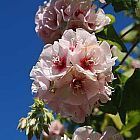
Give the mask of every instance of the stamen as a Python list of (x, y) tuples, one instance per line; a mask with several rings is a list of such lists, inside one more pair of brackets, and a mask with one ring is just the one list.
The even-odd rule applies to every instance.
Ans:
[(57, 70), (62, 71), (66, 66), (66, 58), (65, 57), (61, 57), (57, 56), (58, 57), (53, 57), (52, 63), (53, 61), (54, 66)]
[(80, 60), (81, 66), (83, 68), (87, 70), (92, 70), (93, 65), (94, 67), (94, 63), (95, 63), (93, 58), (89, 57), (86, 57)]
[(73, 94), (77, 95), (77, 93), (85, 94), (83, 92), (82, 85), (83, 81), (80, 79), (73, 79), (70, 85), (71, 88), (73, 88)]

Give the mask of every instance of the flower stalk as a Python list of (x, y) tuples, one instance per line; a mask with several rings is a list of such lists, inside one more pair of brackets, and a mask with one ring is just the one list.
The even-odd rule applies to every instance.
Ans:
[(126, 59), (131, 53), (140, 41), (140, 40), (137, 40), (132, 46), (131, 48), (127, 53), (120, 63), (119, 65), (122, 65), (125, 61)]

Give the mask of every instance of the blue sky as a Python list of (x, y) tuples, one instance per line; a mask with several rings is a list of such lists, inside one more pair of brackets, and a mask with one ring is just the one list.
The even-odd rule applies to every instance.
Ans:
[[(39, 5), (43, 4), (43, 0), (1, 0), (0, 7), (0, 139), (9, 140), (25, 140), (26, 138), (24, 134), (16, 130), (17, 125), (18, 121), (21, 117), (26, 115), (29, 110), (28, 106), (33, 103), (33, 97), (31, 93), (31, 81), (29, 77), (29, 74), (32, 67), (36, 63), (40, 53), (43, 47), (43, 44), (36, 34), (34, 30), (35, 25), (34, 24), (34, 17)], [(132, 19), (129, 19), (122, 14), (124, 13), (120, 13), (116, 15), (116, 22), (115, 27), (118, 32), (122, 29), (127, 25), (132, 22)], [(114, 13), (110, 5), (106, 10), (106, 13), (114, 14)]]

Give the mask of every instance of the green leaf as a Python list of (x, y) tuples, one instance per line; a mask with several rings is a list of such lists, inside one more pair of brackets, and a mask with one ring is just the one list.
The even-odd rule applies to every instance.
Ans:
[(124, 87), (123, 95), (122, 99), (122, 103), (120, 107), (119, 113), (123, 123), (125, 122), (126, 117), (126, 113), (130, 111), (139, 110), (140, 110), (140, 69), (136, 69), (134, 73), (127, 81)]
[(113, 94), (112, 92), (111, 101), (109, 101), (105, 104), (100, 107), (100, 110), (106, 113), (107, 113), (111, 114), (116, 115), (118, 111), (121, 104), (122, 92), (122, 87), (120, 85), (116, 85), (115, 91)]
[(108, 114), (108, 115), (112, 120), (117, 128), (120, 130), (121, 129), (123, 125), (120, 118), (119, 114), (115, 115)]
[(123, 108), (124, 107), (126, 111), (137, 110), (137, 109), (140, 110), (140, 100), (139, 102), (140, 96), (140, 69), (136, 69), (134, 73), (127, 81), (124, 88), (123, 104)]
[(34, 104), (30, 107), (31, 109), (31, 111), (29, 112), (27, 117), (25, 118), (20, 119), (18, 127), (18, 129), (22, 131), (25, 130), (26, 134), (27, 135), (29, 140), (33, 137), (34, 134), (38, 140), (39, 139), (42, 133), (42, 130), (46, 129), (45, 130), (47, 133), (48, 131), (48, 127), (52, 120), (54, 120), (53, 114), (49, 110), (45, 108), (45, 103), (43, 101), (36, 98), (34, 101)]
[(123, 124), (125, 125), (126, 121), (126, 111), (121, 108), (119, 110), (119, 115)]
[(108, 25), (104, 30), (96, 34), (99, 40), (101, 41), (105, 40), (106, 41), (110, 44), (114, 46), (117, 46), (120, 50), (125, 52), (126, 51), (127, 51), (125, 46), (123, 42), (118, 35), (113, 26), (114, 25)]
[(140, 112), (138, 111), (132, 111), (128, 113), (127, 120), (127, 124), (124, 126), (123, 127), (121, 133), (125, 133), (126, 131), (130, 131), (132, 129), (140, 123)]
[(116, 20), (114, 16), (110, 14), (106, 14), (106, 16), (108, 16), (111, 20), (110, 24), (116, 23), (115, 22)]
[(136, 17), (140, 18), (140, 0), (138, 0), (137, 5), (135, 10), (136, 14)]

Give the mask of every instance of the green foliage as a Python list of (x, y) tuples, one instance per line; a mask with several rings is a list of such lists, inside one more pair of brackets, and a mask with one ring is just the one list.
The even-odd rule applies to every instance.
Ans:
[(123, 41), (126, 42), (130, 42), (134, 43), (135, 42), (139, 39), (140, 35), (140, 24), (132, 24), (126, 27), (121, 31), (121, 35), (126, 34), (124, 33), (128, 33), (123, 37)]
[(123, 126), (121, 133), (123, 133), (130, 130), (135, 127), (139, 122), (140, 124), (140, 112), (138, 111), (130, 111), (127, 116), (127, 122), (125, 126)]
[(127, 81), (124, 87), (122, 99), (122, 103), (119, 111), (120, 115), (121, 118), (123, 123), (125, 123), (126, 115), (127, 112), (135, 110), (140, 110), (140, 100), (139, 102), (140, 96), (140, 69), (136, 69), (134, 73)]
[(138, 0), (135, 11), (136, 15), (135, 14), (136, 18), (140, 19), (140, 0)]
[(116, 115), (119, 111), (120, 118), (121, 116), (121, 120), (125, 125), (126, 121), (126, 116), (127, 112), (135, 110), (140, 110), (140, 101), (139, 103), (140, 95), (140, 85), (139, 87), (140, 81), (140, 69), (136, 69), (133, 75), (128, 79), (123, 88), (122, 81), (119, 81), (119, 79), (122, 80), (119, 77), (119, 75), (117, 76), (118, 78), (113, 83), (115, 90), (111, 97), (111, 101), (110, 101), (106, 104), (102, 105), (100, 108), (103, 112)]
[[(116, 66), (115, 72), (117, 72), (117, 76), (118, 74), (121, 82), (120, 84), (124, 85), (127, 80), (131, 77), (134, 72), (134, 67), (132, 67), (132, 62), (136, 61), (135, 60), (132, 56), (128, 56), (125, 60), (123, 64), (124, 65), (121, 65), (117, 67)], [(114, 47), (113, 46), (112, 52), (113, 56), (117, 56), (118, 57), (117, 61), (120, 63), (126, 55), (128, 53), (122, 52), (118, 49), (120, 48)]]
[(139, 103), (140, 95), (140, 69), (136, 69), (134, 73), (130, 79), (129, 78), (125, 85), (124, 90), (123, 102), (123, 106), (126, 111), (134, 110), (138, 110), (136, 109), (140, 110), (140, 101)]
[(45, 107), (45, 106), (44, 102), (38, 99), (36, 99), (35, 98), (34, 103), (31, 107), (31, 111), (29, 112), (27, 117), (26, 118), (22, 118), (19, 120), (18, 129), (22, 131), (25, 131), (26, 135), (27, 135), (29, 140), (35, 135), (37, 139), (40, 139), (42, 131), (48, 132), (48, 124), (50, 124), (50, 122), (54, 119), (52, 113), (48, 111)]
[(96, 34), (99, 40), (101, 41), (105, 40), (106, 41), (110, 44), (114, 46), (117, 46), (120, 50), (125, 51), (126, 51), (126, 48), (123, 42), (118, 35), (114, 28), (112, 24), (110, 25), (109, 25), (102, 31)]
[(110, 14), (106, 14), (106, 16), (108, 16), (111, 20), (110, 24), (116, 23), (115, 22), (116, 20), (114, 16)]
[(130, 111), (127, 115), (126, 121), (126, 125), (123, 126), (121, 132), (121, 133), (125, 135), (125, 137), (127, 137), (133, 139), (137, 139), (138, 137), (139, 131), (138, 132), (137, 129), (139, 130), (139, 127), (138, 129), (137, 127), (139, 124), (140, 126), (140, 111)]
[(115, 87), (113, 94), (112, 92), (111, 101), (109, 101), (105, 104), (100, 107), (100, 108), (103, 112), (116, 115), (119, 110), (120, 104), (121, 106), (122, 92), (123, 90), (121, 85), (119, 83), (119, 79), (115, 79), (117, 80), (114, 80), (114, 85), (115, 83), (114, 89)]
[(106, 0), (106, 1), (109, 5), (111, 3), (114, 8), (115, 12), (125, 11), (126, 14), (138, 20), (140, 20), (140, 0)]
[(119, 12), (123, 10), (129, 10), (133, 11), (136, 7), (136, 2), (139, 0), (106, 0), (107, 3), (111, 3), (114, 8), (115, 12)]

